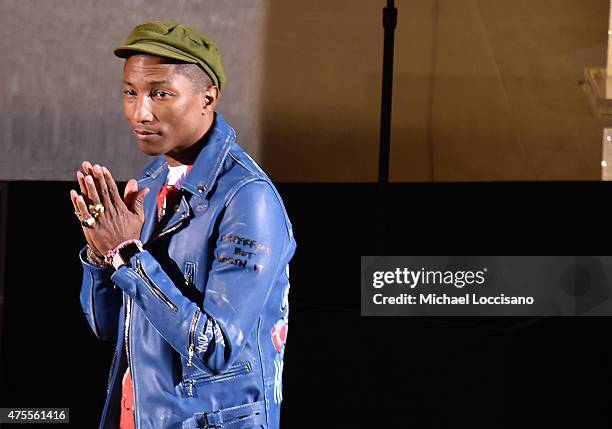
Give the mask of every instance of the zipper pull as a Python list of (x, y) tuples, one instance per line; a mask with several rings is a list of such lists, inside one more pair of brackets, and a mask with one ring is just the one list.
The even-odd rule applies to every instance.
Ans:
[(191, 367), (192, 365), (192, 360), (194, 353), (194, 345), (192, 344), (191, 343), (189, 348), (188, 355), (188, 359), (187, 366)]
[(188, 356), (188, 360), (187, 364), (190, 368), (192, 366), (192, 362), (193, 356), (195, 352), (195, 330), (200, 317), (201, 313), (197, 310), (192, 320), (189, 332), (189, 341)]

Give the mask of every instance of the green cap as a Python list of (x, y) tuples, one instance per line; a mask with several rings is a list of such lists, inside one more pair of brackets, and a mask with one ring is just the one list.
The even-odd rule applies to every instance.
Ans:
[(133, 29), (123, 45), (115, 49), (114, 53), (117, 57), (126, 58), (136, 52), (140, 52), (197, 64), (206, 72), (216, 86), (220, 89), (224, 86), (226, 79), (221, 55), (216, 43), (189, 26), (172, 21), (143, 22)]

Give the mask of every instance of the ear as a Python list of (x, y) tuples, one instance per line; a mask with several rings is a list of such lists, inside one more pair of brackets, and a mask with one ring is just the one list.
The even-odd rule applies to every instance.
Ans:
[(216, 104), (220, 94), (219, 90), (215, 85), (208, 87), (208, 88), (202, 92), (202, 115), (206, 114), (215, 110)]

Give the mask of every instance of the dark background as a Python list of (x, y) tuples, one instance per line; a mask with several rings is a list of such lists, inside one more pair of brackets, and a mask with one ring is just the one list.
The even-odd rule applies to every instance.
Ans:
[[(496, 428), (572, 426), (594, 428), (610, 427), (610, 387), (612, 380), (611, 318), (578, 317), (566, 318), (361, 318), (359, 312), (360, 255), (375, 255), (376, 184), (278, 184), (294, 227), (298, 249), (291, 266), (290, 330), (285, 359), (282, 427)], [(8, 190), (6, 202), (0, 208), (8, 218), (2, 344), (1, 402), (3, 407), (70, 407), (72, 427), (95, 428), (101, 412), (113, 345), (98, 341), (87, 325), (78, 300), (81, 271), (77, 253), (83, 242), (68, 195), (72, 182), (7, 182), (0, 190)], [(395, 184), (390, 187), (386, 212), (386, 254), (409, 255), (463, 254), (570, 255), (607, 254), (609, 215), (604, 208), (612, 185), (603, 182), (549, 183), (512, 183)]]
[[(95, 159), (126, 179), (145, 161), (129, 139), (120, 111), (120, 63), (110, 52), (136, 23), (146, 19), (183, 19), (214, 37), (222, 46), (231, 77), (222, 110), (251, 154), (277, 182), (366, 182), (376, 180), (382, 50), (381, 1), (285, 2), (188, 0), (174, 3), (155, 0), (107, 3), (81, 0), (31, 1), (4, 1), (0, 37), (5, 53), (0, 103), (3, 124), (0, 178), (47, 180), (0, 182), (0, 407), (70, 407), (72, 428), (95, 428), (101, 413), (113, 345), (98, 341), (87, 325), (78, 300), (81, 272), (77, 252), (84, 243), (67, 194), (72, 183), (50, 180), (71, 178), (81, 159)], [(386, 248), (376, 250), (376, 184), (279, 183), (299, 246), (291, 267), (291, 324), (284, 371), (283, 428), (403, 428), (610, 427), (611, 318), (361, 318), (359, 312), (360, 255), (555, 255), (609, 254), (607, 202), (611, 185), (597, 182), (483, 183), (416, 183), (391, 185), (385, 214)], [(601, 125), (589, 108), (580, 84), (585, 68), (605, 65), (608, 0), (512, 0), (401, 0), (396, 40), (391, 181), (595, 180), (601, 177)]]

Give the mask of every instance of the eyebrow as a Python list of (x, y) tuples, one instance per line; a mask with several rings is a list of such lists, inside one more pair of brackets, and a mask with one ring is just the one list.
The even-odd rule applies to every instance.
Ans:
[[(167, 84), (169, 82), (165, 80), (160, 80), (162, 81), (150, 81), (145, 83), (149, 85), (163, 84)], [(124, 80), (124, 83), (131, 86), (134, 86), (131, 82), (127, 81)]]

